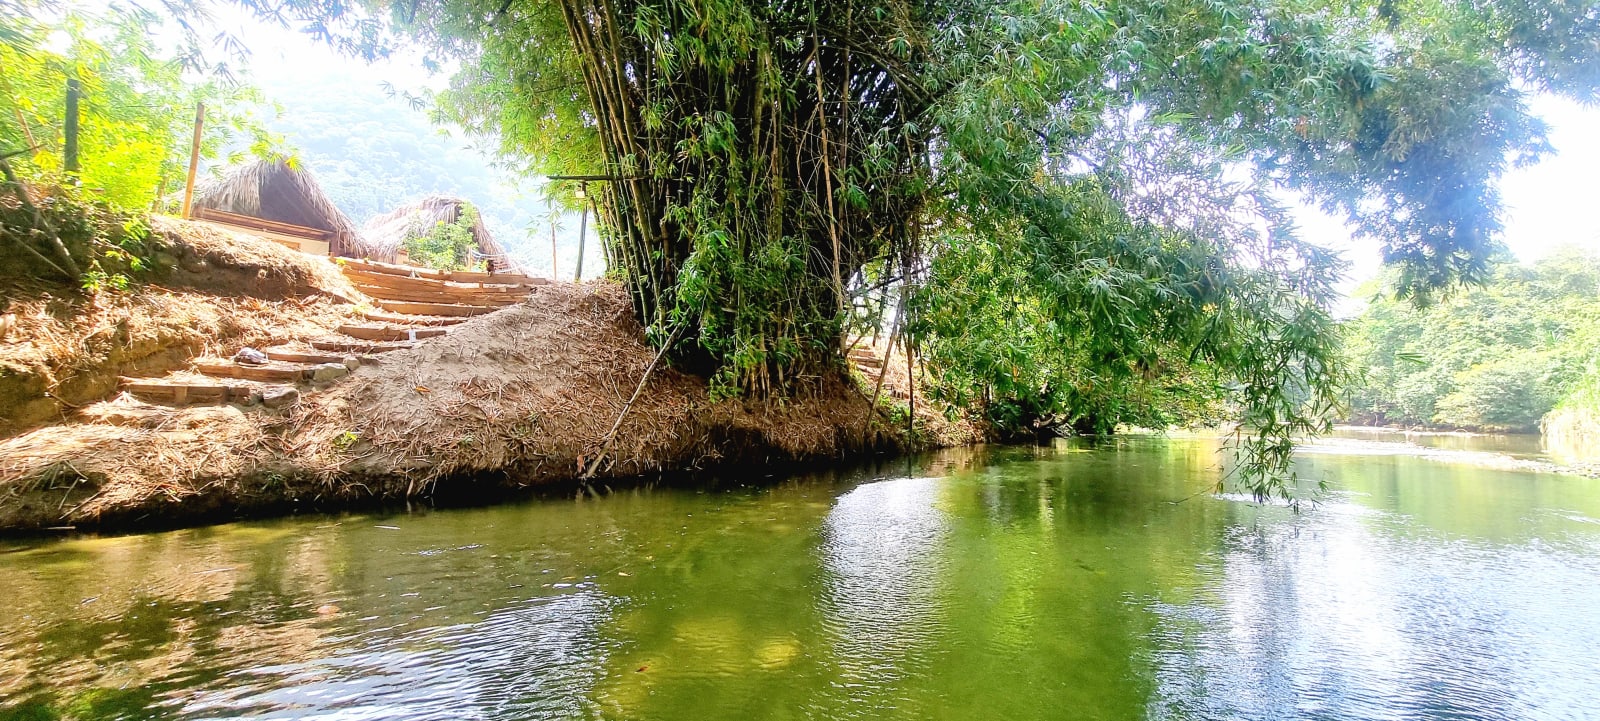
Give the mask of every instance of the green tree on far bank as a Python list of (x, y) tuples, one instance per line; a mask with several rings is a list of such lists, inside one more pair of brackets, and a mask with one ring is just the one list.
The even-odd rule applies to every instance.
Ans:
[(1428, 426), (1496, 431), (1533, 431), (1600, 357), (1600, 257), (1569, 250), (1526, 266), (1503, 261), (1483, 286), (1468, 289), (1421, 309), (1379, 294), (1360, 317), (1348, 323), (1348, 349), (1355, 365), (1365, 371), (1364, 380), (1354, 391), (1350, 417), (1358, 422), (1385, 425)]

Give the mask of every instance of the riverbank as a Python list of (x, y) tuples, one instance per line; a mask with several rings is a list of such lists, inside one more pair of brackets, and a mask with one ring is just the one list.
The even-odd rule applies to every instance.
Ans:
[[(335, 383), (276, 409), (262, 405), (156, 406), (120, 394), (65, 413), (64, 421), (0, 440), (0, 532), (32, 532), (55, 528), (104, 530), (177, 525), (449, 495), (502, 493), (574, 480), (590, 473), (599, 482), (699, 471), (730, 463), (802, 463), (975, 442), (973, 428), (921, 411), (915, 438), (872, 408), (859, 383), (844, 371), (814, 380), (795, 396), (779, 401), (711, 400), (705, 379), (658, 367), (626, 414), (603, 458), (604, 440), (655, 354), (635, 321), (623, 289), (612, 283), (541, 285), (526, 302), (452, 326), (451, 333), (385, 354)], [(265, 241), (241, 236), (229, 239), (277, 262), (254, 264), (259, 286), (277, 288), (274, 303), (323, 304), (331, 322), (367, 302), (348, 287), (276, 286), (268, 281), (281, 273), (303, 274), (328, 261), (281, 250)], [(183, 292), (186, 305), (226, 313), (239, 298), (207, 295), (192, 282), (136, 289), (137, 298)], [(132, 342), (113, 335), (96, 357), (79, 360), (98, 369)], [(193, 233), (176, 221), (173, 243), (181, 247)], [(209, 262), (220, 275), (237, 271), (223, 258)], [(39, 341), (21, 334), (3, 340), (10, 347)], [(167, 354), (170, 362), (191, 360), (177, 352)]]
[(1463, 431), (1417, 430), (1351, 425), (1337, 425), (1330, 434), (1305, 444), (1302, 449), (1311, 452), (1333, 451), (1362, 455), (1406, 455), (1428, 460), (1474, 466), (1494, 470), (1551, 473), (1600, 478), (1600, 461), (1591, 445), (1570, 447), (1553, 438), (1536, 434), (1510, 434)]

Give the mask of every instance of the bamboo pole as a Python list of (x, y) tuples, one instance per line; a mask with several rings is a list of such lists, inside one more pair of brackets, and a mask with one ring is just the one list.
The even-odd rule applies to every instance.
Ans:
[(575, 282), (581, 282), (582, 280), (584, 255), (585, 251), (586, 230), (589, 207), (587, 200), (581, 210), (580, 231), (578, 249), (578, 255), (576, 265)]
[(557, 237), (556, 224), (552, 221), (551, 226), (551, 243), (552, 257), (551, 276), (552, 280), (557, 279), (558, 275)]
[(192, 211), (192, 203), (195, 181), (198, 165), (205, 113), (204, 103), (197, 103), (197, 106), (191, 152), (181, 212), (182, 217), (190, 219)]
[(821, 153), (824, 175), (824, 191), (828, 216), (828, 228), (832, 249), (832, 276), (837, 302), (837, 311), (842, 318), (847, 310), (841, 271), (841, 248), (834, 205), (828, 124), (825, 107), (825, 97), (822, 79), (822, 61), (819, 43), (814, 54), (813, 68), (817, 95), (817, 107), (822, 147)]
[(78, 173), (80, 169), (79, 146), (79, 102), (81, 91), (80, 81), (75, 78), (68, 78), (66, 84), (64, 131), (63, 166), (67, 173)]

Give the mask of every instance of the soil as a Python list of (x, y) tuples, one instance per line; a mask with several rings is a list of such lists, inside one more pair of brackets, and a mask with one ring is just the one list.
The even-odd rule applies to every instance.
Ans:
[(264, 344), (270, 340), (293, 341), (321, 335), (352, 317), (353, 304), (362, 297), (331, 263), (317, 262), (272, 242), (160, 216), (152, 220), (152, 232), (161, 249), (154, 254), (151, 282), (138, 284), (126, 292), (105, 291), (89, 294), (44, 283), (0, 283), (0, 399), (0, 438), (47, 423), (67, 421), (78, 408), (114, 392), (119, 376), (151, 376), (186, 367), (193, 358), (208, 354), (231, 355), (239, 346)]
[[(621, 287), (609, 281), (537, 287), (527, 302), (452, 326), (449, 334), (392, 352), (286, 407), (240, 406), (163, 407), (124, 396), (87, 404), (73, 412), (60, 400), (110, 392), (88, 379), (114, 378), (132, 363), (162, 364), (208, 345), (235, 347), (261, 335), (314, 335), (347, 317), (362, 299), (327, 261), (286, 251), (282, 258), (266, 250), (211, 249), (206, 268), (172, 273), (184, 287), (154, 286), (110, 300), (87, 300), (49, 313), (51, 299), (16, 301), (20, 341), (0, 345), (0, 360), (24, 366), (52, 391), (50, 413), (68, 420), (0, 440), (0, 531), (31, 532), (52, 528), (101, 529), (181, 525), (312, 507), (326, 509), (392, 500), (496, 494), (592, 476), (589, 482), (701, 471), (725, 464), (815, 462), (865, 453), (975, 442), (979, 435), (970, 424), (947, 422), (939, 411), (919, 407), (919, 432), (914, 439), (867, 400), (871, 388), (841, 369), (780, 400), (711, 399), (706, 380), (659, 366), (624, 417), (609, 451), (601, 455), (608, 432), (654, 358)], [(107, 327), (130, 328), (99, 346), (77, 347)], [(177, 229), (181, 248), (204, 248), (211, 240)], [(0, 414), (21, 416), (13, 396), (0, 396)]]

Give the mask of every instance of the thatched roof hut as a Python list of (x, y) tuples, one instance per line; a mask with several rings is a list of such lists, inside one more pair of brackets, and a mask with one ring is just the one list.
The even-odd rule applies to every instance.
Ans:
[[(426, 235), (435, 225), (457, 223), (469, 202), (461, 198), (442, 195), (433, 195), (401, 206), (388, 213), (369, 220), (362, 229), (365, 254), (371, 259), (386, 262), (396, 262), (400, 250), (407, 239)], [(505, 248), (492, 237), (480, 214), (470, 230), (478, 248), (473, 259), (487, 262), (491, 272), (516, 271), (516, 263), (509, 256)]]
[(332, 255), (359, 257), (364, 249), (356, 227), (330, 200), (307, 169), (292, 166), (283, 158), (257, 161), (231, 169), (221, 177), (210, 179), (198, 185), (193, 202), (193, 207), (215, 210), (330, 232), (329, 251)]

